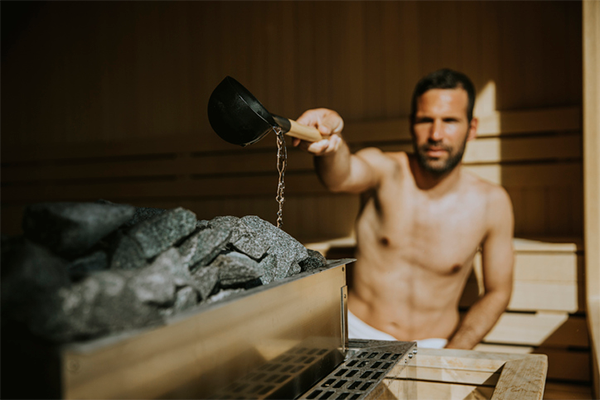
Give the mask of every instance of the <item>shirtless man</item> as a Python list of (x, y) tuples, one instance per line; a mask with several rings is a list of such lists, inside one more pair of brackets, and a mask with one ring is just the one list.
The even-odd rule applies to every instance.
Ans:
[[(512, 289), (513, 252), (512, 245), (513, 217), (510, 199), (503, 188), (474, 176), (462, 168), (461, 161), (467, 141), (476, 138), (477, 119), (472, 117), (475, 95), (473, 85), (465, 75), (449, 70), (439, 70), (425, 77), (417, 84), (413, 97), (410, 121), (415, 155), (399, 152), (384, 152), (375, 148), (365, 148), (352, 155), (341, 136), (343, 121), (335, 111), (324, 109), (309, 110), (298, 119), (299, 123), (316, 127), (326, 139), (311, 144), (294, 138), (294, 144), (314, 154), (317, 173), (325, 186), (333, 192), (361, 193), (361, 208), (356, 223), (357, 249), (353, 280), (349, 296), (349, 325), (350, 337), (366, 332), (372, 338), (408, 341), (418, 340), (420, 346), (472, 349), (492, 328), (508, 304)], [(464, 286), (473, 266), (473, 259), (478, 249), (482, 250), (484, 293), (460, 321), (458, 305)]]

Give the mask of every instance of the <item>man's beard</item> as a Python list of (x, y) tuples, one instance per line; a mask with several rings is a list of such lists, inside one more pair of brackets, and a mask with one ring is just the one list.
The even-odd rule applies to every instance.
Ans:
[[(420, 167), (424, 170), (435, 176), (441, 176), (453, 170), (461, 161), (465, 150), (468, 137), (468, 132), (461, 147), (455, 150), (453, 147), (445, 145), (440, 142), (437, 142), (430, 139), (427, 144), (418, 147), (414, 141), (413, 142), (416, 158)], [(431, 147), (444, 150), (448, 153), (448, 157), (445, 161), (427, 156), (427, 150)]]

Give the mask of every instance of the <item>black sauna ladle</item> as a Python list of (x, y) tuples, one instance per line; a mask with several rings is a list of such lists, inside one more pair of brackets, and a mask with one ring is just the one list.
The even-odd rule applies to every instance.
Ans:
[(221, 138), (230, 143), (245, 146), (252, 144), (260, 140), (276, 127), (280, 127), (284, 133), (290, 136), (313, 142), (321, 140), (322, 136), (316, 128), (302, 125), (292, 120), (269, 113), (265, 107), (242, 85), (232, 77), (228, 76), (213, 90), (208, 103), (208, 118), (213, 129)]

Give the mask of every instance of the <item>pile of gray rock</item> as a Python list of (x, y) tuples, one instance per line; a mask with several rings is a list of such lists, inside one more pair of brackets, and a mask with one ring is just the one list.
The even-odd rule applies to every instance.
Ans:
[(103, 201), (92, 203), (45, 203), (29, 206), (24, 213), (23, 224), (24, 235), (20, 237), (2, 238), (2, 326), (15, 322), (24, 325), (37, 336), (56, 342), (66, 342), (89, 339), (120, 331), (161, 324), (170, 316), (203, 303), (218, 301), (232, 293), (286, 278), (303, 271), (325, 267), (326, 261), (319, 253), (307, 249), (288, 234), (256, 216), (235, 217), (231, 216), (217, 217), (211, 220), (197, 220), (195, 214), (183, 208), (167, 210), (135, 207)]

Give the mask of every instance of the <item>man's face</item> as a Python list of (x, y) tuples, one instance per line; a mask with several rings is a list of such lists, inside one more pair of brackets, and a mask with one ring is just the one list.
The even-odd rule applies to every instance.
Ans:
[(464, 153), (466, 142), (474, 138), (476, 134), (477, 119), (473, 118), (470, 124), (467, 117), (468, 97), (467, 92), (461, 88), (454, 89), (430, 89), (418, 98), (415, 116), (412, 127), (413, 141), (416, 156), (420, 166), (425, 170), (435, 175), (442, 175), (454, 169), (460, 162)]

